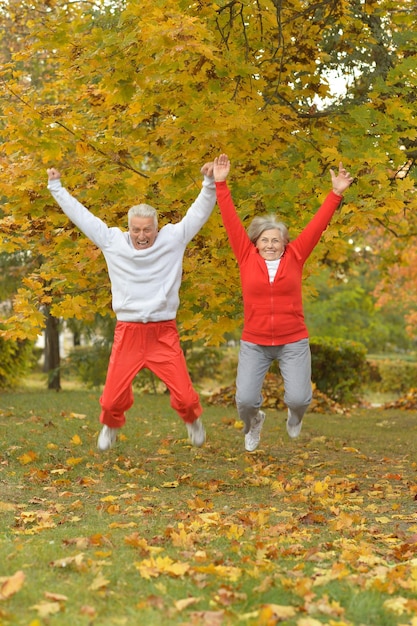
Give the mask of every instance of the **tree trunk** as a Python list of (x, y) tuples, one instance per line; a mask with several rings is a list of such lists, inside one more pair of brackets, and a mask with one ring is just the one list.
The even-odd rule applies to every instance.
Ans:
[(61, 390), (60, 375), (60, 358), (59, 335), (59, 319), (51, 315), (49, 309), (48, 309), (46, 313), (45, 344), (45, 353), (44, 370), (48, 375), (48, 389), (53, 389), (57, 391)]

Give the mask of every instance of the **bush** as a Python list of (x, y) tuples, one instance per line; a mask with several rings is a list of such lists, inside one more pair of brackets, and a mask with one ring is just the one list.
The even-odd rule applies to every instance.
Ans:
[(4, 340), (0, 338), (0, 389), (4, 390), (16, 387), (25, 374), (27, 374), (33, 367), (33, 343), (27, 340), (17, 341)]
[(376, 372), (371, 381), (371, 386), (377, 387), (379, 392), (398, 393), (407, 393), (410, 389), (417, 388), (417, 363), (413, 362), (400, 360), (385, 359), (383, 360), (369, 360), (369, 367)]
[(87, 346), (77, 346), (71, 351), (66, 360), (66, 364), (70, 371), (88, 387), (94, 388), (102, 386), (105, 381), (107, 370), (111, 349), (107, 342), (97, 342)]
[(195, 384), (206, 378), (210, 378), (214, 379), (220, 374), (220, 367), (223, 357), (222, 351), (213, 347), (196, 347), (198, 348), (187, 349), (186, 356), (187, 366), (192, 380)]
[(310, 338), (310, 343), (312, 358), (312, 379), (318, 389), (332, 399), (341, 403), (350, 403), (358, 400), (364, 383), (366, 382), (368, 369), (366, 358), (366, 348), (358, 342), (332, 338), (321, 337), (319, 338)]

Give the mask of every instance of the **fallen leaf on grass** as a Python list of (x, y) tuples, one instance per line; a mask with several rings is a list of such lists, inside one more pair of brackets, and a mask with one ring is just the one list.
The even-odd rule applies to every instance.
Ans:
[(343, 512), (334, 520), (330, 521), (329, 525), (332, 530), (339, 531), (345, 529), (345, 528), (358, 527), (360, 526), (362, 520), (360, 515), (355, 513), (353, 514)]
[(15, 532), (21, 534), (35, 534), (41, 531), (53, 528), (57, 525), (53, 520), (53, 512), (42, 510), (37, 511), (22, 511), (19, 517), (16, 518), (16, 528)]
[(404, 613), (414, 612), (416, 608), (413, 604), (413, 601), (407, 598), (399, 596), (399, 597), (390, 598), (384, 601), (383, 606), (388, 610), (398, 615), (402, 615)]
[(77, 554), (77, 555), (60, 559), (50, 562), (50, 567), (65, 568), (72, 568), (78, 571), (80, 571), (86, 568), (86, 564), (84, 562), (84, 554), (82, 553)]
[(19, 591), (22, 587), (25, 579), (25, 575), (23, 571), (19, 570), (13, 575), (9, 577), (4, 578), (0, 578), (0, 600), (4, 600), (7, 599)]
[(232, 582), (236, 582), (240, 578), (242, 574), (242, 570), (237, 567), (231, 566), (217, 565), (211, 564), (207, 566), (200, 566), (194, 567), (194, 570), (206, 574), (211, 574), (221, 578), (230, 580)]
[(225, 606), (231, 606), (234, 602), (239, 601), (244, 601), (247, 599), (247, 595), (244, 593), (240, 593), (231, 589), (221, 587), (218, 591), (214, 596), (214, 600), (219, 604)]
[(82, 414), (71, 412), (70, 415), (71, 418), (81, 419), (85, 419), (86, 417), (86, 415), (84, 414)]
[(268, 576), (264, 577), (259, 585), (253, 589), (253, 592), (258, 593), (263, 593), (267, 591), (274, 585), (274, 581), (272, 577), (271, 576)]
[(7, 502), (4, 502), (0, 501), (0, 512), (3, 511), (12, 511), (16, 509), (17, 507), (18, 506)]
[(51, 600), (57, 602), (64, 602), (68, 600), (68, 597), (64, 595), (50, 592), (45, 592), (45, 594), (44, 594), (46, 599)]
[(99, 574), (93, 581), (89, 587), (89, 590), (94, 591), (96, 591), (104, 588), (108, 586), (110, 582), (109, 580), (105, 578), (102, 574)]
[(96, 614), (96, 609), (93, 607), (89, 605), (83, 605), (80, 609), (80, 614), (85, 615), (89, 616), (87, 617), (95, 618)]
[(245, 528), (241, 526), (237, 526), (236, 524), (232, 524), (227, 528), (226, 533), (226, 537), (229, 539), (239, 539), (243, 536), (245, 532)]
[(75, 466), (83, 462), (85, 458), (81, 457), (71, 457), (66, 460), (68, 466), (71, 467)]
[(97, 533), (88, 537), (76, 537), (68, 539), (64, 539), (63, 542), (64, 545), (75, 545), (77, 549), (85, 550), (90, 547), (106, 546), (113, 547), (112, 542), (105, 536), (100, 533)]
[(317, 619), (306, 617), (308, 618), (301, 618), (301, 619), (297, 621), (297, 626), (323, 626), (321, 621), (315, 620)]
[(141, 536), (138, 532), (135, 532), (130, 535), (124, 537), (125, 543), (132, 546), (132, 547), (137, 548), (143, 551), (150, 552), (150, 547), (147, 540)]
[(319, 613), (335, 617), (340, 617), (345, 613), (345, 609), (340, 606), (339, 602), (334, 600), (330, 600), (326, 593), (324, 596), (314, 601), (306, 603), (305, 607), (308, 613)]
[(56, 614), (60, 612), (62, 608), (60, 602), (42, 602), (31, 607), (31, 608), (37, 611), (38, 615), (43, 618), (47, 618), (52, 615)]
[(180, 612), (192, 605), (198, 603), (200, 600), (200, 598), (190, 597), (175, 602), (175, 608)]
[[(138, 610), (142, 610), (151, 607), (162, 612), (165, 608), (165, 604), (164, 600), (161, 596), (151, 595), (140, 601), (136, 606)], [(164, 589), (164, 594), (166, 594), (166, 589)]]
[(275, 624), (280, 621), (292, 618), (297, 612), (296, 608), (292, 606), (272, 604), (266, 604), (260, 609), (258, 618), (257, 623), (259, 626), (263, 625), (267, 626)]
[(18, 459), (21, 464), (24, 465), (34, 462), (38, 457), (38, 456), (35, 452), (31, 451), (28, 452), (23, 454), (18, 458)]
[(137, 527), (138, 524), (135, 522), (124, 522), (126, 523), (120, 522), (116, 522), (109, 524), (109, 528), (112, 529), (121, 528), (119, 529), (128, 528), (133, 528)]
[(191, 618), (191, 623), (199, 624), (201, 626), (222, 626), (225, 614), (224, 611), (201, 611), (197, 612), (192, 612), (190, 616)]
[(143, 578), (148, 579), (155, 578), (162, 574), (168, 574), (175, 577), (181, 577), (190, 569), (190, 565), (186, 563), (174, 562), (171, 558), (166, 556), (167, 557), (159, 557), (147, 559), (135, 564), (135, 566), (138, 570)]

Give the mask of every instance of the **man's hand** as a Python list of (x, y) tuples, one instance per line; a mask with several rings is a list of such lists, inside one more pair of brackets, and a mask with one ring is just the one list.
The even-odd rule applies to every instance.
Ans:
[(57, 169), (53, 168), (49, 168), (48, 170), (47, 168), (48, 180), (55, 180), (60, 179), (61, 175), (59, 171)]
[(213, 172), (214, 178), (216, 182), (222, 182), (226, 180), (228, 175), (230, 171), (230, 167), (231, 165), (228, 156), (225, 154), (221, 154), (220, 156), (214, 159), (214, 165)]
[(333, 192), (339, 195), (343, 195), (343, 193), (350, 185), (354, 179), (343, 167), (342, 161), (339, 164), (339, 171), (337, 177), (334, 171), (330, 168), (330, 173), (331, 175)]
[(202, 174), (208, 177), (213, 177), (213, 162), (210, 162), (206, 163), (202, 166), (201, 171)]

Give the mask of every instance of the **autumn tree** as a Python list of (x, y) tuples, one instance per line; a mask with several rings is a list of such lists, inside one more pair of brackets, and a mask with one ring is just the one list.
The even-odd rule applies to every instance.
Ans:
[[(403, 251), (413, 244), (415, 225), (416, 88), (416, 17), (412, 0), (327, 0), (323, 2), (266, 0), (219, 2), (174, 0), (133, 2), (12, 1), (0, 3), (3, 24), (0, 135), (2, 140), (0, 193), (4, 198), (1, 241), (2, 250), (11, 253), (23, 248), (43, 260), (27, 274), (14, 299), (14, 310), (3, 331), (6, 337), (36, 336), (44, 325), (43, 306), (56, 318), (94, 319), (95, 314), (104, 315), (110, 308), (109, 284), (102, 255), (66, 219), (46, 191), (46, 167), (54, 165), (62, 171), (64, 184), (77, 198), (110, 225), (126, 226), (127, 208), (141, 200), (159, 208), (161, 222), (179, 219), (200, 190), (200, 165), (225, 150), (234, 164), (230, 184), (244, 223), (260, 212), (277, 211), (294, 236), (315, 212), (330, 186), (329, 170), (341, 160), (358, 178), (307, 267), (306, 278), (324, 263), (333, 271), (346, 259), (349, 237), (377, 237), (379, 256), (376, 260), (387, 274), (393, 262), (408, 263)], [(239, 278), (217, 211), (186, 252), (180, 318), (183, 336), (215, 344), (239, 326), (241, 314)]]

